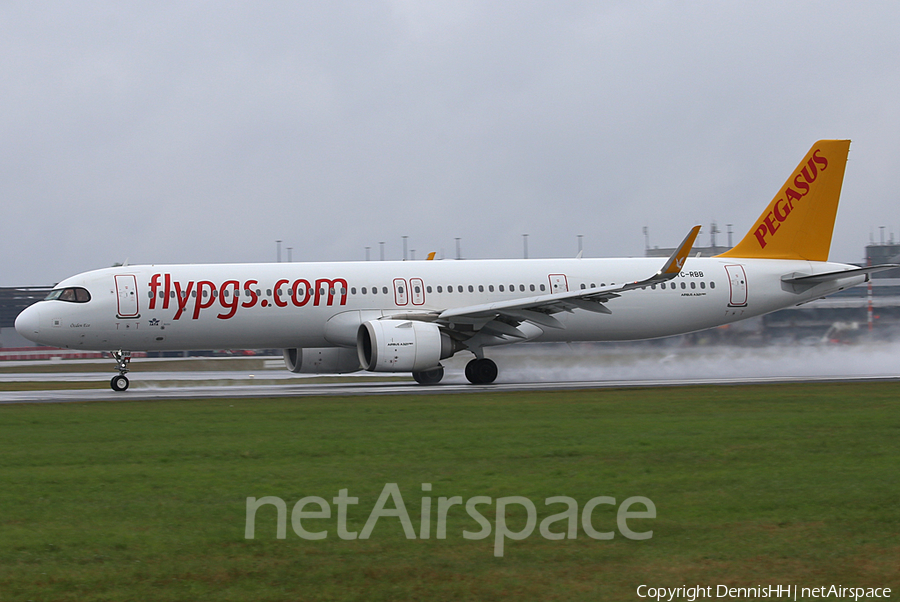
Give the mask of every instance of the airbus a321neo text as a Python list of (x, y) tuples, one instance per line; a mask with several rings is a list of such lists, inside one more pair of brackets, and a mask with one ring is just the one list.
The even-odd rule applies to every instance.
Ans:
[(16, 331), (36, 343), (71, 349), (112, 351), (119, 373), (110, 380), (113, 390), (126, 390), (130, 352), (230, 348), (282, 348), (287, 369), (300, 373), (345, 373), (360, 370), (411, 373), (420, 384), (437, 384), (444, 376), (441, 361), (463, 351), (474, 355), (464, 371), (471, 384), (493, 383), (498, 373), (497, 365), (484, 354), (489, 347), (527, 341), (621, 341), (663, 337), (715, 327), (803, 303), (867, 281), (870, 273), (893, 266), (856, 267), (827, 261), (850, 142), (846, 139), (817, 141), (736, 247), (713, 258), (688, 257), (700, 227), (695, 225), (668, 260), (638, 258), (299, 263), (125, 266), (87, 272), (63, 280), (45, 299), (25, 309), (16, 319)]

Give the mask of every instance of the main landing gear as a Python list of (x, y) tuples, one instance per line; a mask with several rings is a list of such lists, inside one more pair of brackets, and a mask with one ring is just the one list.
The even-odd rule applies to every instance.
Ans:
[(498, 373), (497, 365), (491, 360), (487, 358), (477, 358), (472, 360), (466, 365), (465, 372), (465, 376), (472, 384), (481, 385), (493, 383), (497, 377)]
[(413, 376), (417, 383), (424, 385), (434, 385), (440, 382), (444, 375), (444, 369), (442, 365), (438, 365), (436, 368), (412, 373)]
[(119, 350), (110, 353), (116, 361), (119, 374), (111, 379), (110, 384), (113, 391), (126, 391), (129, 385), (129, 379), (124, 375), (129, 371), (128, 366), (131, 360), (130, 353)]
[[(496, 363), (487, 358), (477, 358), (470, 361), (466, 366), (465, 371), (465, 375), (469, 382), (476, 385), (484, 385), (493, 383), (498, 375), (498, 369)], [(416, 381), (416, 382), (422, 385), (436, 385), (441, 381), (444, 375), (444, 370), (443, 366), (439, 365), (435, 368), (411, 373)]]

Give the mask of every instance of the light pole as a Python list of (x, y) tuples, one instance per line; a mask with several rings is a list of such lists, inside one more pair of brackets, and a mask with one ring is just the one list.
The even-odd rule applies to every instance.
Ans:
[(578, 236), (577, 234), (578, 250), (578, 257), (581, 257), (583, 250), (583, 235), (579, 234)]
[(407, 254), (408, 236), (402, 236), (403, 246), (403, 261), (407, 261)]
[(461, 259), (461, 251), (460, 240), (462, 240), (458, 237), (455, 238), (456, 244), (456, 259), (459, 260)]
[(277, 262), (280, 263), (281, 261), (281, 246), (282, 240), (276, 240), (276, 244), (277, 248), (276, 255)]
[(385, 242), (381, 241), (380, 243), (379, 241), (380, 249), (380, 260), (383, 262), (385, 258), (384, 249)]
[(524, 259), (528, 259), (528, 234), (523, 234), (523, 257)]
[(292, 261), (292, 247), (287, 247), (287, 259), (288, 263), (291, 263)]
[(370, 246), (366, 246), (365, 249), (365, 255), (366, 261), (369, 261), (370, 259)]

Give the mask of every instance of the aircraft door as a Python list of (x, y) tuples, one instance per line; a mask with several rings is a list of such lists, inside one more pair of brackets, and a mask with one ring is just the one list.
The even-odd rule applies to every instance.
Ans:
[(425, 294), (423, 282), (420, 278), (414, 278), (409, 281), (412, 297), (412, 305), (423, 305), (425, 302)]
[(395, 299), (396, 306), (404, 306), (408, 304), (408, 294), (407, 285), (405, 279), (400, 278), (396, 278), (393, 280)]
[(120, 318), (139, 318), (139, 312), (136, 277), (135, 275), (116, 275), (115, 278), (117, 298), (117, 316)]
[(549, 274), (550, 288), (550, 292), (555, 293), (568, 292), (567, 277), (563, 274)]
[(729, 280), (729, 287), (730, 293), (729, 306), (734, 307), (746, 306), (748, 301), (748, 292), (747, 281), (745, 271), (742, 265), (726, 265), (725, 267)]

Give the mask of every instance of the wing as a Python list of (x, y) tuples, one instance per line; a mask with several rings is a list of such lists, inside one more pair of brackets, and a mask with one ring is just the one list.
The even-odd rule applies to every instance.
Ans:
[(515, 299), (492, 303), (448, 309), (419, 319), (427, 319), (441, 324), (460, 339), (481, 335), (478, 344), (499, 344), (517, 339), (529, 339), (532, 335), (519, 328), (523, 323), (530, 323), (538, 327), (562, 329), (564, 325), (552, 314), (578, 309), (607, 314), (612, 313), (604, 304), (628, 291), (671, 280), (679, 274), (699, 232), (701, 226), (695, 226), (658, 272), (647, 278), (622, 285), (600, 287)]

